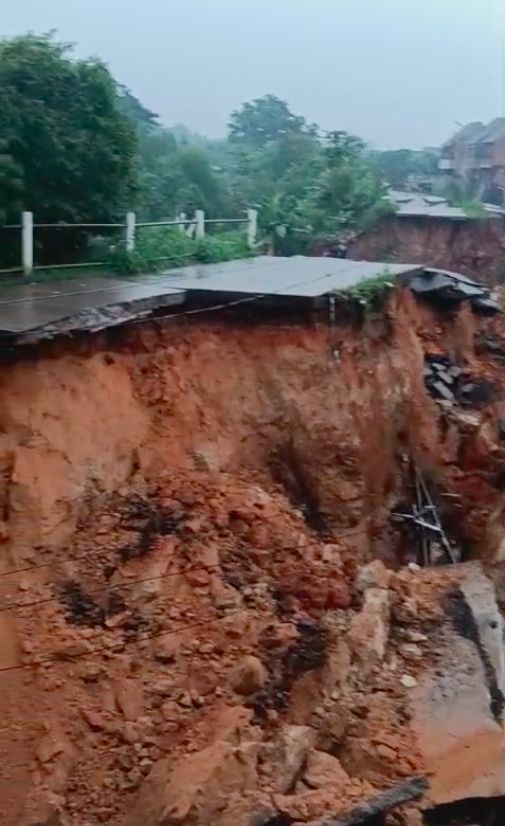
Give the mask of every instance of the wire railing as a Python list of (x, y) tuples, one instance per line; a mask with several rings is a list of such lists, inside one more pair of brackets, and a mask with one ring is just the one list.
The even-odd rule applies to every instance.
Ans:
[[(233, 218), (206, 218), (203, 210), (197, 210), (192, 218), (183, 213), (173, 220), (147, 221), (138, 221), (135, 212), (127, 212), (124, 222), (90, 222), (82, 223), (54, 222), (42, 223), (35, 221), (33, 212), (23, 211), (20, 224), (0, 225), (0, 243), (4, 240), (4, 247), (8, 248), (7, 265), (0, 269), (0, 275), (11, 275), (20, 274), (28, 278), (37, 270), (96, 268), (107, 266), (108, 262), (100, 259), (68, 260), (77, 257), (83, 257), (82, 249), (90, 239), (90, 234), (97, 231), (101, 240), (107, 233), (114, 233), (110, 247), (122, 245), (128, 254), (136, 250), (138, 230), (146, 230), (160, 228), (175, 228), (185, 235), (198, 241), (205, 240), (207, 227), (222, 225), (245, 226), (248, 247), (254, 248), (256, 241), (258, 221), (257, 210), (249, 209), (244, 216)], [(66, 230), (75, 233), (74, 243), (61, 244), (56, 234)], [(193, 255), (181, 253), (180, 255), (154, 256), (153, 261), (189, 259)], [(65, 250), (69, 245), (73, 256), (68, 254), (65, 262), (58, 261), (58, 252), (63, 245)], [(44, 243), (36, 244), (36, 236), (42, 232), (49, 233), (49, 242), (47, 234)], [(1, 236), (2, 231), (14, 232), (8, 243)], [(36, 260), (42, 247), (45, 247), (44, 261)]]

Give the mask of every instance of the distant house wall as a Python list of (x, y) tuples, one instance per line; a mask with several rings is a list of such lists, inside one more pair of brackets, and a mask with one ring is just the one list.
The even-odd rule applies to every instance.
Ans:
[(457, 221), (431, 217), (404, 217), (386, 216), (360, 235), (348, 246), (347, 257), (354, 259), (384, 261), (419, 264), (460, 272), (491, 287), (505, 280), (505, 219), (499, 217), (490, 219)]
[(477, 196), (501, 205), (505, 204), (505, 119), (497, 118), (486, 126), (481, 123), (470, 124), (462, 129), (443, 147), (439, 167), (441, 171), (469, 184)]

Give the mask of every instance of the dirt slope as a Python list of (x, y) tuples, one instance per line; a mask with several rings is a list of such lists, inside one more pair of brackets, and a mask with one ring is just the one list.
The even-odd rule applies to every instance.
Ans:
[[(495, 351), (505, 345), (496, 323), (477, 321), (466, 309), (455, 319), (436, 318), (405, 293), (394, 295), (382, 317), (362, 327), (270, 326), (212, 322), (134, 328), (112, 338), (96, 337), (80, 345), (59, 344), (3, 365), (0, 381), (0, 508), (2, 541), (0, 687), (2, 714), (0, 733), (2, 823), (13, 824), (61, 823), (73, 826), (163, 824), (247, 824), (252, 812), (262, 824), (282, 812), (290, 821), (313, 821), (344, 812), (375, 791), (428, 769), (409, 725), (408, 696), (429, 653), (414, 640), (443, 619), (437, 595), (412, 614), (418, 585), (381, 567), (363, 568), (365, 563), (381, 558), (391, 570), (408, 560), (408, 546), (389, 516), (404, 496), (412, 456), (439, 490), (452, 493), (446, 519), (470, 555), (497, 560), (503, 539), (503, 454), (496, 425), (502, 410), (501, 393), (476, 411), (443, 408), (427, 397), (423, 377), (424, 354), (441, 351), (499, 389), (504, 369)], [(438, 581), (419, 582), (429, 595), (438, 594)], [(485, 334), (496, 350), (475, 347)]]

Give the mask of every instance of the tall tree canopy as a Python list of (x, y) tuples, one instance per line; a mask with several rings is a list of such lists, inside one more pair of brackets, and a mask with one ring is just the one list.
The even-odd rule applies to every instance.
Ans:
[[(210, 218), (236, 217), (252, 206), (260, 210), (260, 227), (272, 237), (282, 238), (291, 233), (305, 239), (317, 234), (331, 235), (344, 228), (356, 227), (383, 205), (383, 191), (379, 173), (405, 159), (397, 157), (372, 158), (362, 141), (344, 132), (324, 133), (291, 110), (286, 102), (271, 94), (246, 103), (231, 115), (227, 139), (211, 141), (178, 125), (168, 129), (130, 90), (115, 81), (100, 60), (75, 60), (68, 45), (56, 42), (51, 35), (28, 35), (0, 41), (0, 222), (13, 217), (22, 208), (32, 210), (40, 222), (112, 222), (132, 208), (145, 220), (171, 219), (181, 212), (189, 214), (202, 208)], [(52, 240), (51, 257), (62, 242), (59, 230)], [(86, 242), (86, 237), (74, 238), (69, 246), (76, 250)]]
[(435, 176), (438, 172), (438, 158), (435, 152), (428, 150), (420, 150), (398, 149), (399, 150), (376, 151), (371, 154), (371, 160), (378, 174), (382, 176), (390, 186), (399, 189), (408, 188), (409, 184), (414, 181)]
[(237, 143), (241, 143), (254, 147), (263, 147), (270, 142), (278, 140), (289, 134), (300, 133), (306, 129), (305, 118), (292, 114), (287, 103), (273, 95), (267, 95), (246, 103), (238, 110), (233, 113), (230, 120), (229, 129), (230, 140)]
[[(15, 168), (19, 169), (23, 180), (22, 201), (24, 208), (33, 210), (41, 221), (98, 222), (110, 220), (126, 207), (135, 184), (136, 137), (131, 121), (120, 109), (116, 84), (108, 70), (99, 60), (72, 60), (69, 46), (55, 42), (51, 36), (28, 35), (0, 42), (0, 137)], [(17, 205), (16, 197), (7, 196), (5, 211), (10, 214)]]

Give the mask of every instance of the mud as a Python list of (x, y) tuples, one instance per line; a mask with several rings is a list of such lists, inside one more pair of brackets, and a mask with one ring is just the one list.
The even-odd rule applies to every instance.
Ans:
[[(505, 412), (500, 392), (476, 408), (442, 405), (429, 397), (422, 374), (427, 354), (441, 353), (476, 378), (502, 388), (505, 338), (501, 320), (478, 320), (464, 307), (457, 316), (438, 316), (419, 305), (407, 291), (395, 293), (381, 315), (358, 325), (280, 325), (211, 320), (184, 324), (151, 324), (17, 354), (3, 364), (0, 379), (1, 650), (0, 809), (5, 826), (53, 823), (62, 826), (133, 826), (319, 822), (346, 817), (400, 782), (435, 772), (413, 724), (412, 690), (431, 666), (434, 639), (454, 622), (446, 613), (447, 600), (462, 587), (459, 566), (422, 573), (406, 570), (412, 541), (391, 518), (391, 511), (412, 496), (410, 470), (415, 461), (440, 506), (447, 530), (469, 559), (483, 559), (500, 588), (504, 543), (505, 455), (498, 425)], [(482, 682), (493, 686), (495, 717), (500, 715), (497, 679), (470, 619), (465, 643), (486, 668)], [(396, 824), (419, 824), (419, 803), (395, 814)], [(490, 705), (489, 737), (500, 737)], [(483, 337), (497, 346), (482, 350)]]

